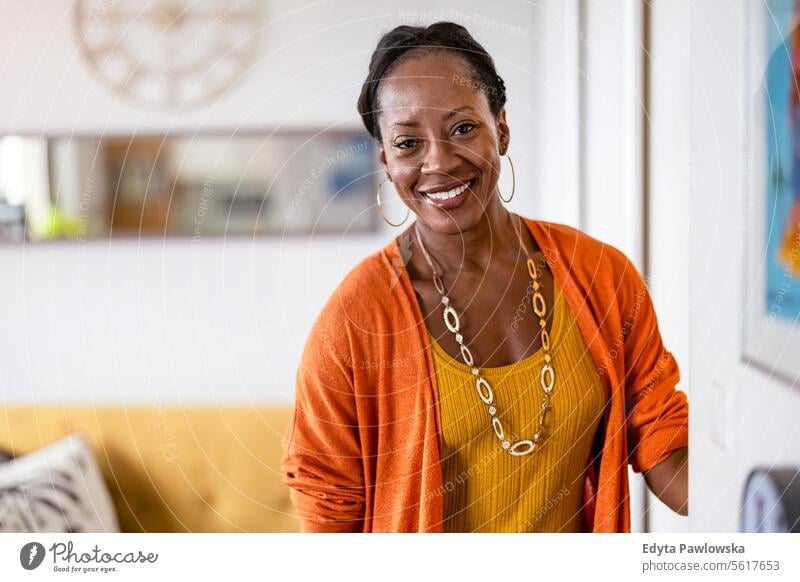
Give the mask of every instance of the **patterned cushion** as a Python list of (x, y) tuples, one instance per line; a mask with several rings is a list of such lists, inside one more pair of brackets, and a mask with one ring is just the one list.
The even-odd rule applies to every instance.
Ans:
[(74, 433), (56, 442), (24, 456), (0, 463), (0, 532), (39, 532), (58, 533), (81, 532), (118, 532), (119, 528), (112, 501), (90, 447), (82, 435)]

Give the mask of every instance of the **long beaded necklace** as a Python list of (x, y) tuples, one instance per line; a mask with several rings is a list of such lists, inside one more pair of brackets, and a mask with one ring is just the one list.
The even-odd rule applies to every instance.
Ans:
[(474, 366), (474, 359), (460, 332), (460, 317), (453, 306), (444, 285), (441, 277), (421, 239), (418, 229), (415, 224), (415, 234), (426, 260), (433, 273), (433, 282), (441, 297), (441, 301), (444, 306), (444, 322), (448, 330), (453, 333), (460, 348), (461, 356), (470, 368), (475, 379), (475, 387), (482, 402), (487, 406), (494, 432), (504, 448), (513, 456), (522, 456), (532, 453), (543, 435), (543, 425), (545, 416), (550, 406), (550, 397), (555, 381), (555, 373), (550, 352), (550, 338), (546, 328), (546, 301), (542, 293), (541, 274), (532, 256), (527, 250), (517, 229), (514, 229), (522, 247), (528, 255), (527, 266), (533, 288), (532, 304), (534, 312), (539, 318), (545, 365), (542, 367), (539, 378), (541, 387), (544, 393), (540, 410), (538, 427), (532, 439), (524, 439), (511, 443), (506, 437), (505, 431), (494, 404), (494, 392), (490, 384), (482, 375), (479, 368)]

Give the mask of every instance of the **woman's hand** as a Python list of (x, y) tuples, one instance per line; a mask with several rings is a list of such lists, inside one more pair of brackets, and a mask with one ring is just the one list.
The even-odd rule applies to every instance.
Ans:
[(674, 511), (683, 516), (688, 515), (688, 447), (682, 447), (674, 451), (666, 460), (644, 472), (644, 478), (649, 488), (657, 497)]

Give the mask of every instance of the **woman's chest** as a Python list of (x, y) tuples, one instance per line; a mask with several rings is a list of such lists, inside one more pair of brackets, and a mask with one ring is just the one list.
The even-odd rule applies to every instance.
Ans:
[[(515, 363), (539, 351), (542, 346), (539, 317), (534, 311), (543, 309), (547, 330), (551, 332), (554, 309), (554, 283), (550, 270), (542, 269), (538, 290), (534, 286), (524, 264), (513, 272), (504, 271), (490, 272), (480, 276), (464, 276), (451, 281), (444, 280), (448, 304), (454, 311), (448, 315), (450, 326), (456, 325), (476, 364), (480, 367), (496, 367)], [(412, 284), (427, 328), (444, 350), (454, 358), (463, 360), (455, 332), (448, 328), (442, 296), (430, 281), (413, 280)]]
[[(555, 376), (542, 426), (538, 425), (545, 396), (540, 380), (541, 370), (545, 364), (543, 351), (514, 364), (481, 369), (481, 375), (492, 388), (497, 414), (512, 441), (531, 438), (536, 431), (543, 429), (544, 439), (541, 443), (550, 442), (560, 449), (568, 448), (580, 442), (582, 448), (590, 442), (602, 420), (606, 402), (606, 392), (588, 349), (574, 319), (568, 315), (555, 320), (551, 361)], [(469, 367), (451, 358), (438, 343), (432, 343), (434, 364), (445, 451), (462, 451), (458, 454), (494, 449), (497, 443), (486, 408), (476, 388), (476, 381)]]

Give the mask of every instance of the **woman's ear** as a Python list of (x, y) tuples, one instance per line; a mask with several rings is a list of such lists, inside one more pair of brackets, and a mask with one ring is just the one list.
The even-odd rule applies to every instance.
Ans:
[(378, 154), (379, 162), (387, 176), (391, 181), (388, 171), (388, 166), (386, 158), (386, 154), (385, 149), (381, 141), (377, 143), (378, 149)]
[(510, 129), (506, 120), (506, 111), (504, 107), (498, 114), (496, 118), (496, 126), (498, 137), (498, 141), (499, 151), (501, 155), (505, 155), (510, 144)]

